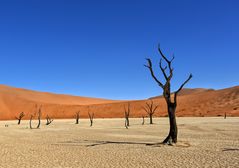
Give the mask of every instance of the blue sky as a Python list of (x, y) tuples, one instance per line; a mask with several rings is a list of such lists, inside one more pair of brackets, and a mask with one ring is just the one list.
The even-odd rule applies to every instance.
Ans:
[(212, 88), (219, 89), (238, 85), (239, 79), (238, 63), (239, 59), (239, 1), (231, 0), (199, 0), (173, 0), (169, 1), (161, 0), (127, 0), (103, 1), (92, 0), (82, 1), (40, 0), (24, 1), (0, 0), (0, 55), (1, 59), (0, 74), (0, 83), (17, 87), (49, 92), (115, 99), (140, 99), (161, 94), (161, 90), (151, 78), (149, 72), (144, 66), (146, 57), (151, 57), (160, 79), (164, 79), (158, 68), (159, 55), (157, 51), (157, 45), (160, 41), (162, 49), (169, 58), (175, 53), (175, 59), (173, 64), (175, 71), (172, 88), (176, 89), (187, 77), (189, 73), (193, 73), (193, 79), (185, 86), (191, 88)]

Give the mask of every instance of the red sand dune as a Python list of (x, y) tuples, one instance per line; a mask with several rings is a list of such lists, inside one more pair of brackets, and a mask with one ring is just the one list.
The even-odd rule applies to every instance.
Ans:
[[(131, 110), (130, 117), (136, 117), (147, 116), (142, 108), (148, 100), (128, 101), (120, 101), (103, 99), (83, 97), (48, 93), (10, 87), (4, 85), (0, 85), (0, 119), (14, 119), (22, 110), (26, 115), (25, 119), (29, 118), (30, 115), (36, 113), (36, 105), (42, 105), (42, 111), (43, 119), (47, 114), (53, 118), (73, 118), (76, 112), (80, 111), (80, 117), (88, 117), (88, 111), (95, 113), (95, 117), (105, 118), (120, 117), (124, 117), (124, 108), (130, 101)], [(220, 90), (196, 89), (184, 89), (178, 97), (177, 116), (223, 116), (225, 112), (229, 116), (239, 116), (239, 85), (234, 87)], [(160, 106), (154, 116), (166, 116), (167, 114), (165, 101), (163, 97), (159, 96), (150, 99)]]

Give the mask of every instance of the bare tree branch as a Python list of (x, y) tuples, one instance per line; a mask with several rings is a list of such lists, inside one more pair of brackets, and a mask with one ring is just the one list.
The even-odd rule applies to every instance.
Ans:
[(168, 60), (161, 50), (160, 45), (159, 43), (158, 47), (158, 50), (160, 54), (163, 58), (168, 64), (170, 69), (171, 69), (171, 64), (174, 59), (174, 54), (173, 57), (171, 60)]
[(169, 69), (169, 76), (167, 76), (165, 71), (166, 69), (164, 70), (162, 67), (162, 62), (161, 64), (162, 60), (161, 58), (160, 63), (160, 68), (163, 73), (164, 76), (166, 80), (166, 84), (170, 83), (170, 81), (173, 75), (173, 67), (172, 69), (171, 64), (175, 57), (174, 58), (174, 54), (171, 60), (168, 60), (164, 54), (163, 53), (160, 47), (160, 45), (158, 45), (158, 50), (163, 59), (167, 62), (168, 66), (167, 66)]
[(148, 63), (148, 65), (143, 65), (146, 67), (150, 70), (152, 78), (157, 82), (159, 86), (163, 88), (164, 86), (163, 85), (157, 78), (154, 74), (152, 67), (152, 63), (150, 59), (148, 58), (146, 58), (146, 59)]
[(160, 60), (160, 65), (159, 63), (160, 67), (160, 68), (163, 74), (166, 81), (168, 80), (168, 78), (166, 72), (165, 72), (167, 68), (167, 67), (166, 65), (163, 69), (162, 64), (162, 57)]
[(53, 121), (54, 120), (50, 118), (48, 114), (46, 117), (47, 123), (46, 121), (46, 125), (50, 125)]
[(152, 111), (153, 115), (159, 106), (158, 104), (157, 107), (156, 105)]
[(189, 76), (185, 81), (174, 94), (174, 103), (178, 102), (177, 101), (177, 95), (182, 89), (187, 82), (190, 82), (188, 81), (192, 78), (192, 74), (189, 75)]
[(24, 112), (22, 112), (18, 115), (20, 116), (15, 118), (18, 120), (18, 125), (20, 125), (22, 119), (25, 115)]

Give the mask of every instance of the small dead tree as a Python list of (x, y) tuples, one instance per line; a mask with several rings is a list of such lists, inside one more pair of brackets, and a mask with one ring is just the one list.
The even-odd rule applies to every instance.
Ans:
[(76, 123), (74, 124), (79, 124), (80, 112), (79, 110), (78, 113), (77, 111), (75, 115)]
[[(36, 128), (39, 129), (41, 124), (41, 105), (38, 111), (38, 124)], [(32, 127), (32, 119), (33, 119), (35, 115), (31, 115), (30, 118), (30, 129), (34, 129)]]
[[(148, 64), (144, 66), (147, 67), (149, 69), (151, 76), (156, 82), (163, 90), (163, 95), (165, 100), (167, 104), (167, 108), (168, 112), (170, 127), (169, 133), (168, 135), (163, 142), (164, 144), (168, 144), (177, 143), (177, 135), (178, 131), (177, 129), (176, 118), (175, 114), (177, 105), (177, 98), (178, 94), (182, 89), (187, 82), (192, 78), (192, 74), (189, 75), (189, 76), (178, 89), (174, 93), (174, 98), (172, 102), (171, 95), (171, 80), (173, 76), (173, 69), (171, 65), (171, 64), (174, 59), (174, 55), (173, 58), (171, 60), (167, 59), (165, 55), (162, 52), (160, 48), (160, 46), (158, 46), (158, 50), (162, 58), (160, 59), (159, 66), (162, 73), (164, 77), (165, 81), (164, 85), (155, 75), (153, 70), (152, 65), (151, 59), (148, 58), (146, 59)], [(163, 59), (166, 62), (167, 66), (163, 67), (162, 62)], [(165, 71), (168, 70), (168, 73)]]
[(154, 103), (151, 99), (150, 103), (146, 102), (146, 106), (144, 107), (143, 108), (148, 115), (150, 120), (150, 124), (153, 124), (153, 116), (158, 107), (158, 105), (154, 105)]
[(30, 117), (30, 123), (29, 123), (30, 125), (30, 129), (32, 129), (32, 120), (34, 116), (32, 114)]
[(94, 126), (93, 125), (94, 113), (92, 113), (88, 112), (88, 114), (90, 121), (90, 127)]
[(144, 125), (145, 121), (144, 116), (142, 116), (142, 125)]
[(46, 125), (50, 125), (53, 121), (54, 120), (50, 118), (48, 114), (46, 117), (46, 122), (47, 120)]
[(38, 113), (38, 122), (37, 129), (40, 128), (41, 122), (41, 113), (42, 115), (41, 111), (41, 107), (40, 106)]
[(224, 115), (224, 119), (228, 118), (227, 117), (227, 113), (225, 111)]
[(18, 125), (20, 125), (22, 119), (25, 115), (24, 112), (21, 112), (18, 117), (15, 118), (18, 120)]
[(125, 116), (125, 126), (127, 130), (130, 125), (129, 122), (130, 108), (130, 103), (128, 103), (127, 109), (124, 105), (124, 110), (125, 114), (124, 112)]

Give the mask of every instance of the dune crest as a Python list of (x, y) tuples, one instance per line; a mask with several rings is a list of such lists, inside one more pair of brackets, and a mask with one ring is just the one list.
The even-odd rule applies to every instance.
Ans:
[[(124, 117), (124, 106), (127, 105), (128, 101), (123, 101), (95, 98), (75, 96), (35, 91), (11, 87), (3, 85), (0, 85), (0, 119), (3, 120), (15, 119), (16, 116), (23, 111), (26, 115), (25, 119), (29, 118), (30, 114), (34, 114), (36, 111), (36, 105), (42, 105), (43, 119), (47, 114), (53, 118), (73, 118), (76, 112), (80, 110), (80, 116), (84, 118), (88, 117), (88, 111), (91, 111), (95, 113), (95, 117), (102, 118), (111, 118)], [(184, 89), (179, 96), (177, 112), (177, 116), (223, 116), (226, 112), (228, 116), (239, 116), (239, 86), (219, 90), (205, 89)], [(148, 100), (129, 101), (131, 104), (131, 112), (130, 117), (141, 117), (146, 115), (142, 108)], [(165, 100), (160, 96), (149, 98), (154, 102), (159, 104), (159, 107), (154, 116), (166, 116), (167, 114)]]

